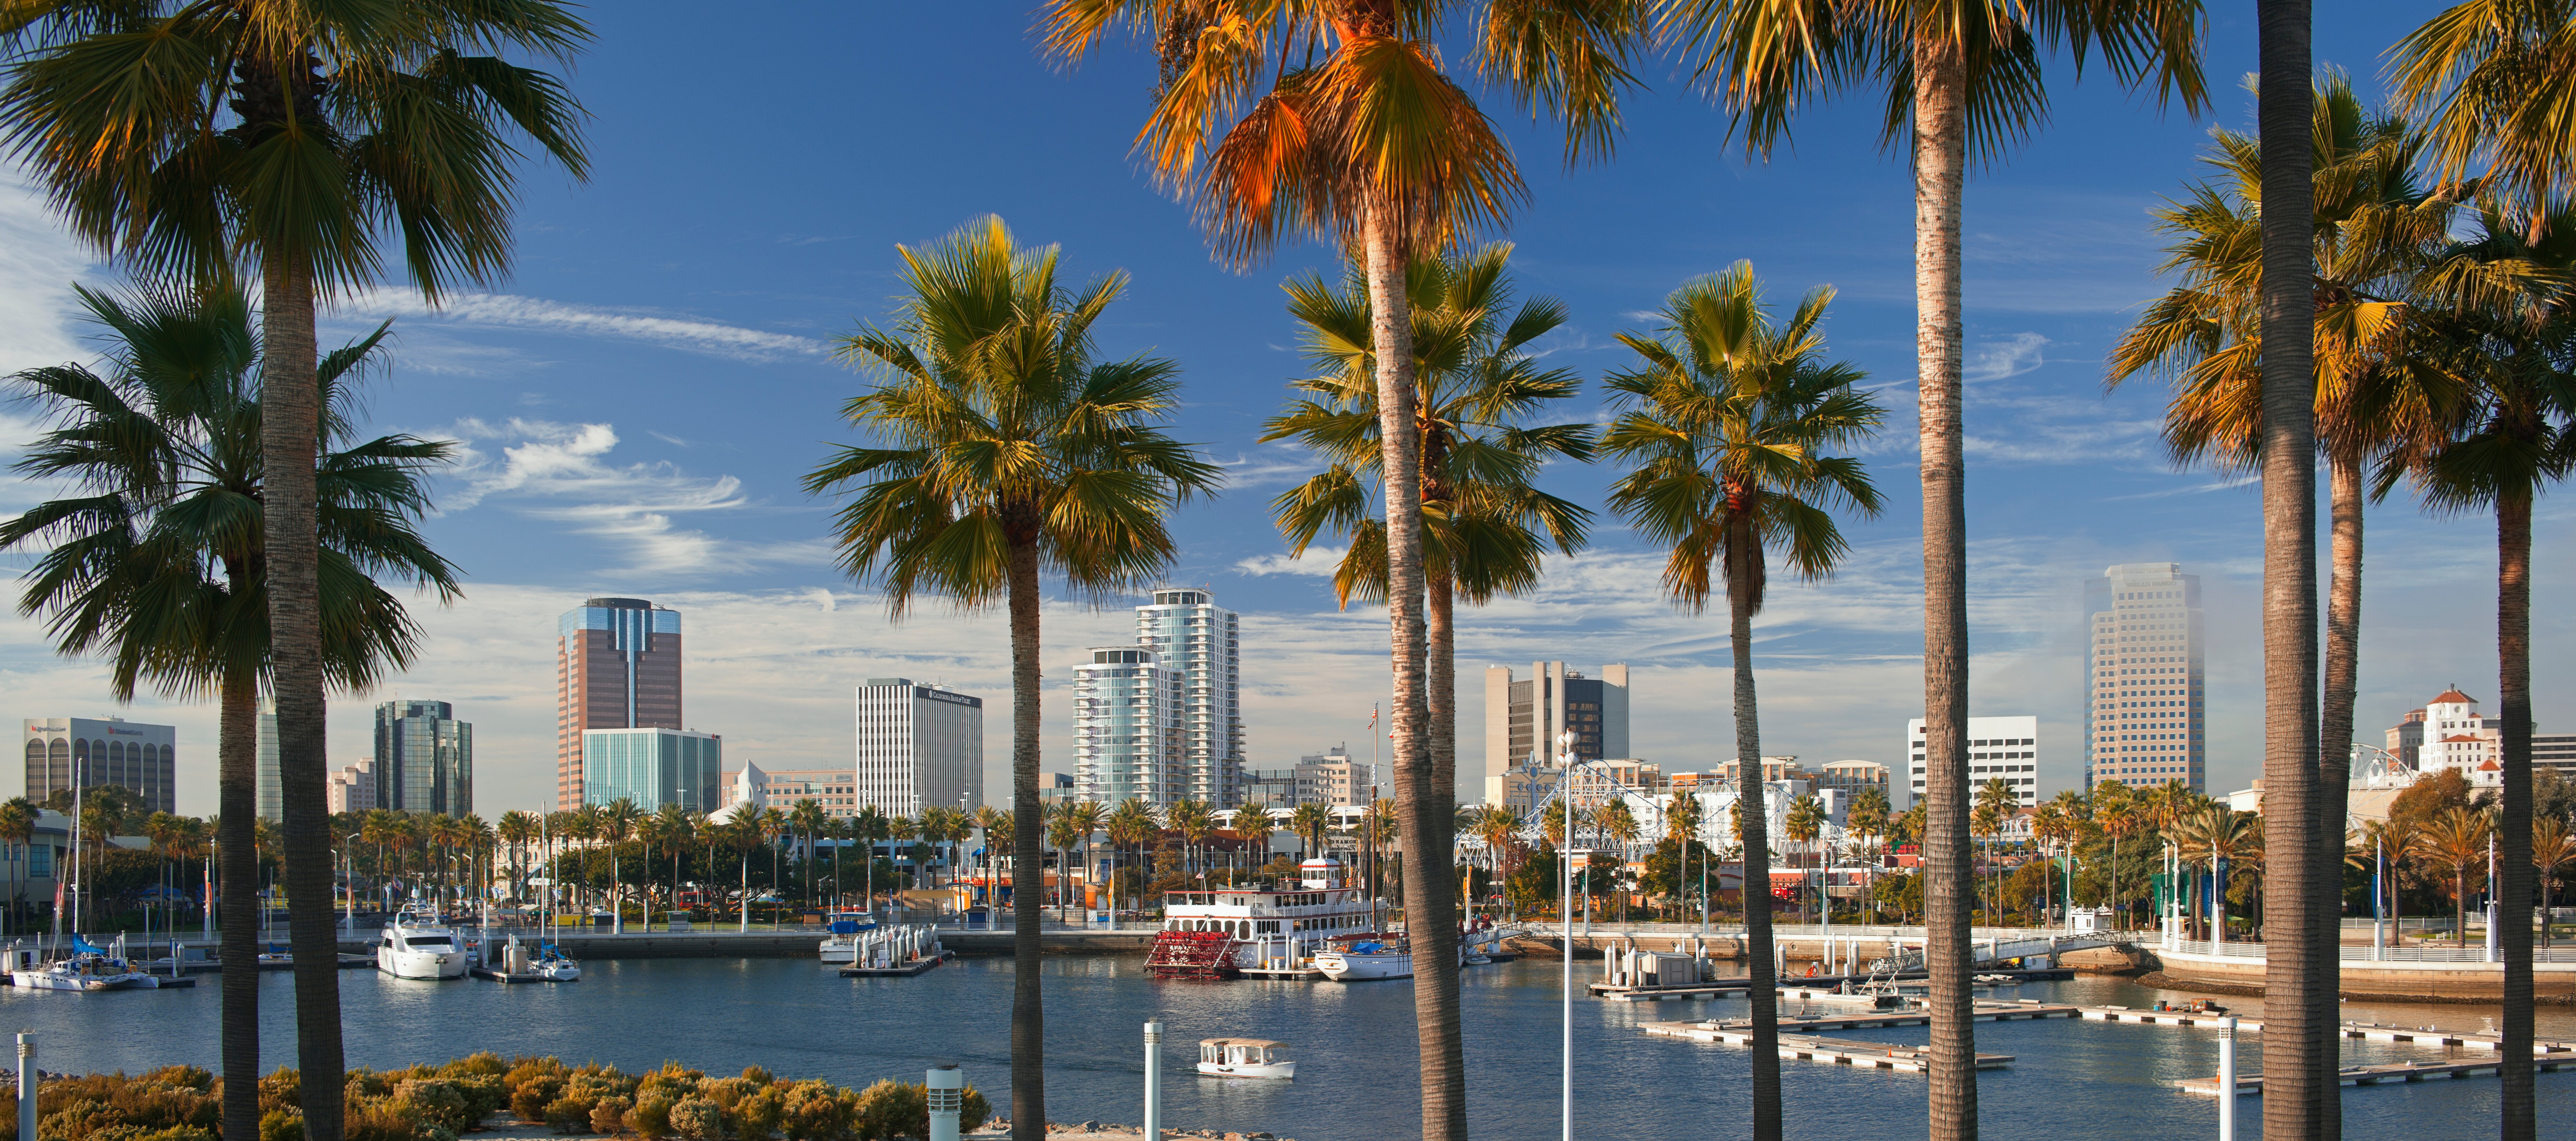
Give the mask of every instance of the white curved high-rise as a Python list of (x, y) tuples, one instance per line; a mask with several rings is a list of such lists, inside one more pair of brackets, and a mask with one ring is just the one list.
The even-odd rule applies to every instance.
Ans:
[(1152, 603), (1136, 607), (1138, 637), (1134, 646), (1093, 647), (1075, 670), (1075, 796), (1081, 800), (1114, 803), (1133, 798), (1158, 807), (1182, 799), (1199, 800), (1215, 808), (1236, 807), (1243, 797), (1243, 734), (1240, 698), (1239, 617), (1215, 605), (1211, 593), (1200, 589), (1155, 590)]

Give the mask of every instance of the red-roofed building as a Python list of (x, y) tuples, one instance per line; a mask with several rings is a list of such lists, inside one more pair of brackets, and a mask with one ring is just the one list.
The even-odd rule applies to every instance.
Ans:
[(2421, 708), (2409, 712), (2400, 724), (2387, 731), (2387, 750), (2417, 772), (2432, 773), (2448, 768), (2458, 770), (2474, 784), (2488, 786), (2499, 784), (2501, 759), (2500, 725), (2478, 713), (2476, 700), (2452, 685)]

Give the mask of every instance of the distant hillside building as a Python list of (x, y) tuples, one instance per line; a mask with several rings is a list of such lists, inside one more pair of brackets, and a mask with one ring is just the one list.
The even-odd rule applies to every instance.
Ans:
[(75, 781), (85, 789), (113, 783), (137, 795), (144, 810), (175, 813), (175, 727), (106, 718), (57, 717), (23, 720), (26, 798), (41, 806), (54, 792), (73, 789)]
[[(2409, 711), (2399, 725), (2386, 730), (2386, 750), (2417, 771), (2428, 774), (2447, 769), (2457, 770), (2475, 786), (2500, 787), (2502, 770), (2501, 722), (2478, 713), (2478, 701), (2453, 686), (2429, 701), (2425, 707)], [(2535, 764), (2539, 764), (2540, 738), (2534, 737)]]

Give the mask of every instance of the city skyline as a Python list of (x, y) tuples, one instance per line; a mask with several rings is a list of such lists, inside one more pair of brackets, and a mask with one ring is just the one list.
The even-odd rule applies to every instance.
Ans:
[[(689, 614), (691, 707), (725, 711), (728, 753), (787, 768), (819, 767), (848, 755), (847, 688), (873, 673), (930, 678), (1007, 699), (1003, 617), (926, 604), (890, 627), (880, 598), (849, 586), (824, 540), (832, 507), (797, 490), (865, 379), (830, 357), (830, 341), (886, 314), (899, 242), (919, 244), (988, 209), (1033, 243), (1060, 242), (1073, 279), (1124, 268), (1133, 284), (1101, 334), (1104, 353), (1168, 355), (1184, 373), (1178, 438), (1203, 443), (1231, 475), (1223, 495), (1182, 508), (1168, 581), (1207, 585), (1238, 613), (1248, 654), (1242, 711), (1251, 764), (1276, 768), (1315, 739), (1362, 739), (1385, 690), (1382, 612), (1336, 605), (1326, 549), (1288, 559), (1264, 508), (1270, 495), (1321, 468), (1312, 455), (1256, 439), (1306, 366), (1277, 287), (1299, 272), (1337, 273), (1330, 245), (1298, 242), (1243, 274), (1210, 265), (1203, 238), (1128, 165), (1134, 92), (1064, 77), (1028, 52), (1023, 12), (851, 8), (817, 14), (814, 42), (780, 46), (662, 23), (640, 8), (593, 8), (601, 48), (581, 74), (599, 175), (585, 186), (540, 179), (524, 185), (519, 272), (492, 292), (458, 294), (434, 312), (397, 288), (351, 293), (323, 318), (327, 345), (393, 320), (393, 371), (367, 390), (374, 424), (458, 442), (459, 465), (435, 475), (426, 537), (465, 572), (463, 601), (414, 607), (426, 640), (410, 671), (381, 691), (334, 697), (332, 767), (363, 758), (375, 703), (416, 691), (474, 710), (483, 808), (550, 804), (562, 745), (545, 629), (572, 601), (641, 594)], [(2156, 435), (2168, 392), (2144, 380), (2103, 391), (2101, 355), (2163, 282), (2149, 209), (2202, 171), (2208, 127), (2250, 123), (2250, 100), (2228, 87), (2206, 117), (2145, 115), (2112, 84), (2090, 80), (2051, 92), (2052, 127), (1977, 178), (1965, 212), (1973, 714), (2041, 710), (2043, 737), (2083, 738), (2065, 682), (2084, 669), (2074, 582), (2116, 562), (2180, 561), (2203, 576), (2210, 627), (2207, 785), (2220, 792), (2251, 781), (2260, 737), (2257, 503), (2242, 477), (2172, 467)], [(1533, 161), (1556, 141), (1505, 115), (1531, 194), (1508, 234), (1523, 292), (1561, 297), (1573, 319), (1540, 348), (1588, 381), (1569, 418), (1596, 412), (1599, 375), (1624, 361), (1615, 338), (1686, 278), (1750, 257), (1780, 300), (1827, 282), (1838, 288), (1827, 347), (1883, 387), (1892, 422), (1863, 454), (1883, 488), (1913, 484), (1911, 257), (1906, 165), (1867, 145), (1805, 147), (1794, 162), (1751, 163), (1732, 148), (1624, 149), (1613, 163), (1566, 170)], [(1680, 772), (1734, 755), (1723, 614), (1680, 615), (1660, 598), (1661, 555), (1605, 518), (1585, 555), (1551, 558), (1535, 595), (1458, 610), (1461, 674), (1491, 662), (1628, 661), (1638, 680), (1631, 751)], [(1776, 580), (1756, 633), (1767, 752), (1889, 760), (1884, 730), (1921, 710), (1921, 523), (1904, 495), (1878, 520), (1851, 525), (1852, 558), (1821, 587)], [(2452, 681), (2492, 696), (2492, 525), (2482, 515), (2427, 519), (2403, 489), (2371, 513), (2359, 704), (2365, 740)], [(94, 357), (65, 283), (118, 284), (49, 219), (36, 189), (0, 175), (0, 370)], [(964, 84), (1045, 112), (984, 122), (994, 142), (919, 180), (868, 178), (865, 155), (941, 145), (961, 122), (946, 113), (796, 134), (729, 101), (796, 102), (830, 74), (839, 98), (891, 103), (938, 84)], [(0, 665), (29, 709), (115, 713), (180, 728), (182, 808), (213, 810), (214, 709), (156, 698), (115, 706), (97, 664), (58, 659), (35, 621), (0, 619)], [(1049, 584), (1043, 765), (1070, 768), (1069, 652), (1130, 639), (1129, 597), (1098, 613)], [(708, 33), (739, 50), (790, 54), (719, 98), (676, 90), (643, 61), (703, 50)], [(2544, 606), (2534, 618), (2535, 680), (2544, 725), (2576, 687), (2571, 617)], [(958, 62), (902, 58), (850, 75), (824, 44), (930, 34), (981, 48)], [(1675, 84), (1625, 109), (1633, 132), (1722, 134), (1723, 118)], [(2358, 20), (2320, 22), (2316, 58), (2347, 67), (2374, 101), (2381, 42)], [(2545, 599), (2576, 546), (2564, 494), (2539, 503), (2535, 587)], [(1597, 506), (1608, 468), (1554, 464), (1548, 490)], [(685, 126), (718, 136), (711, 162), (674, 168), (667, 138)], [(1875, 129), (1866, 107), (1822, 107), (1805, 137)], [(2212, 76), (2251, 70), (2248, 36), (2212, 38)], [(1472, 756), (1484, 698), (1470, 677), (1458, 695), (1461, 754)], [(743, 155), (811, 164), (779, 179), (739, 179)], [(2081, 761), (2065, 746), (2039, 776), (2053, 788), (2081, 785)], [(1743, 227), (1794, 208), (1822, 220), (1816, 229)], [(0, 499), (21, 509), (46, 488), (11, 476)], [(1011, 168), (1035, 156), (1063, 177), (1028, 181)], [(0, 438), (23, 446), (34, 425), (13, 414)], [(1007, 749), (993, 749), (987, 782), (1007, 776)]]

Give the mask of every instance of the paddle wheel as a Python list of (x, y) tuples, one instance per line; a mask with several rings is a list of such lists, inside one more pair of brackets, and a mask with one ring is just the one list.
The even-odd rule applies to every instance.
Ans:
[(1230, 933), (1211, 931), (1166, 931), (1158, 932), (1150, 953), (1147, 968), (1150, 976), (1156, 978), (1220, 979), (1233, 977), (1237, 972), (1233, 962), (1237, 941)]

